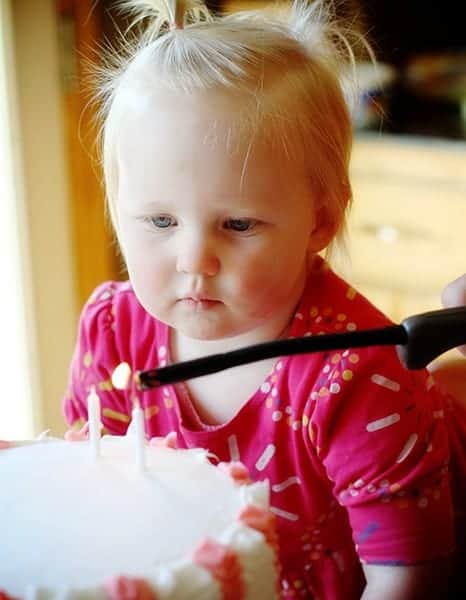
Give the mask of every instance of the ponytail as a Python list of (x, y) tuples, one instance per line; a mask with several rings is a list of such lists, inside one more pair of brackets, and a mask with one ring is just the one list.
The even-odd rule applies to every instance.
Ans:
[(129, 28), (131, 29), (139, 25), (144, 22), (149, 24), (145, 32), (147, 41), (157, 39), (162, 33), (179, 29), (183, 29), (188, 25), (194, 25), (198, 23), (211, 22), (213, 18), (208, 9), (202, 0), (121, 0), (118, 4), (121, 11), (132, 15)]

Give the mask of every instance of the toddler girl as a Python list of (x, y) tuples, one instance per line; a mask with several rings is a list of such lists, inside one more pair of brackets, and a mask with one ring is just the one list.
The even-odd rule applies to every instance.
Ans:
[[(108, 282), (99, 287), (83, 309), (65, 405), (66, 419), (75, 426), (87, 418), (86, 397), (93, 384), (100, 394), (104, 427), (113, 434), (124, 434), (131, 416), (131, 397), (111, 386), (111, 374), (123, 360), (137, 371), (283, 337), (311, 335), (387, 325), (390, 321), (332, 271), (319, 254), (340, 238), (351, 197), (348, 169), (351, 143), (351, 122), (339, 78), (347, 42), (323, 2), (293, 4), (287, 23), (269, 13), (254, 12), (214, 18), (200, 2), (167, 2), (160, 0), (129, 0), (124, 3), (147, 28), (103, 86), (103, 160), (109, 210), (129, 275), (129, 283)], [(443, 595), (442, 565), (453, 549), (453, 520), (448, 473), (447, 411), (428, 374), (404, 371), (393, 348), (374, 347), (264, 361), (141, 394), (147, 438), (176, 432), (180, 447), (207, 447), (220, 461), (241, 460), (253, 479), (268, 479), (279, 532), (283, 598), (412, 598)]]

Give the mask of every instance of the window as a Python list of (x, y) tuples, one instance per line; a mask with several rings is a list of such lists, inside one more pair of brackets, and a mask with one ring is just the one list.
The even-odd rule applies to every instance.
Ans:
[(27, 263), (28, 247), (27, 225), (22, 187), (21, 162), (19, 144), (16, 94), (13, 76), (14, 70), (11, 9), (10, 2), (1, 1), (0, 6), (0, 214), (0, 374), (1, 379), (0, 394), (0, 439), (18, 439), (32, 437), (35, 429), (34, 402), (35, 386), (32, 366), (35, 347), (35, 340), (32, 315), (30, 315), (31, 299), (30, 271)]

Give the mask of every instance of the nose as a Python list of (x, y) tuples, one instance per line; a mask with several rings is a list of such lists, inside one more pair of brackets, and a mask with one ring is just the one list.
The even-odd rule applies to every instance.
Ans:
[(178, 252), (176, 268), (177, 272), (195, 275), (201, 275), (210, 277), (214, 276), (218, 273), (220, 266), (220, 261), (215, 249), (215, 245), (212, 240), (209, 240), (204, 236), (199, 235), (194, 237), (184, 237), (180, 242), (180, 247)]

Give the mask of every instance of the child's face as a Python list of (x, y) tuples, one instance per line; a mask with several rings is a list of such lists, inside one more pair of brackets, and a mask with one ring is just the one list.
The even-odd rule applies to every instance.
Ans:
[(119, 180), (117, 208), (120, 241), (135, 292), (147, 311), (189, 337), (208, 340), (266, 331), (278, 324), (286, 325), (298, 301), (305, 282), (307, 254), (313, 240), (314, 216), (309, 183), (296, 167), (287, 166), (280, 153), (274, 153), (263, 143), (255, 143), (248, 155), (248, 142), (234, 142), (228, 131), (235, 114), (234, 100), (217, 97), (178, 95), (160, 92), (137, 111), (132, 111), (122, 126), (118, 157)]

